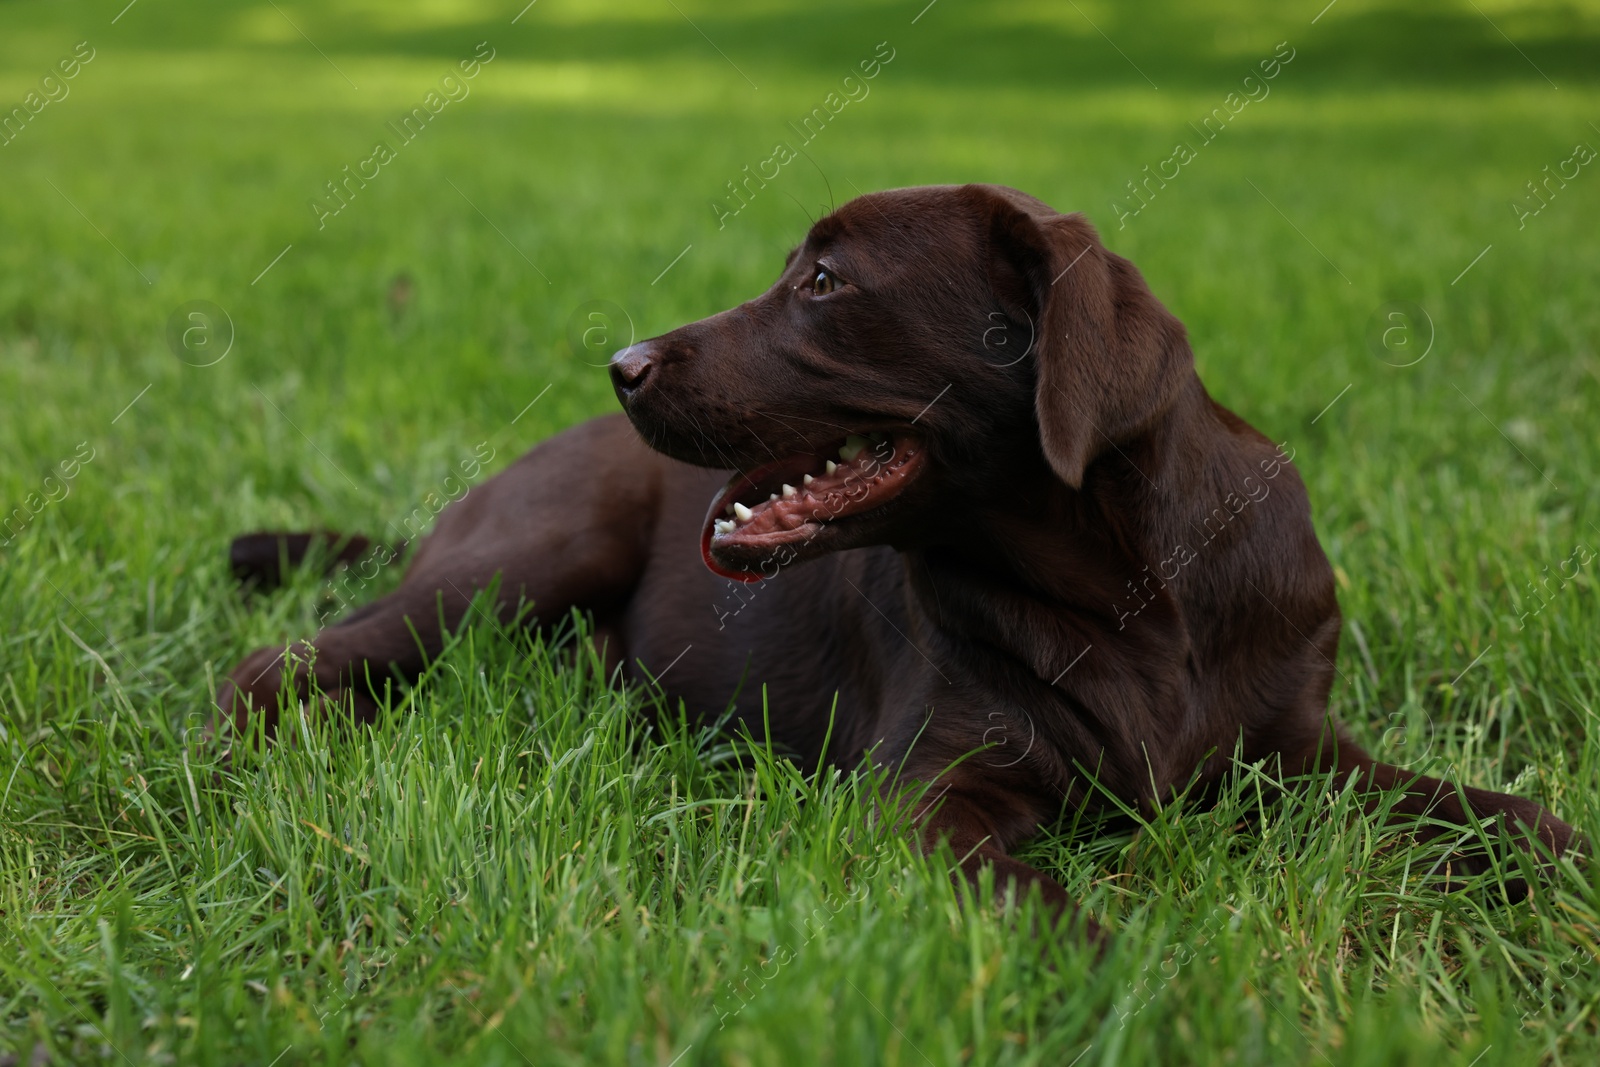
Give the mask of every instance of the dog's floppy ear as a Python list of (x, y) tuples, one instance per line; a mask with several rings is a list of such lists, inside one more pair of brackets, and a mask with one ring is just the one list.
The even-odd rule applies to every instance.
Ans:
[(1036, 411), (1044, 455), (1062, 482), (1079, 489), (1086, 469), (1102, 451), (1141, 434), (1167, 411), (1193, 373), (1193, 359), (1182, 324), (1154, 297), (1134, 265), (1106, 249), (1082, 214), (1059, 214), (1041, 202), (1006, 188), (978, 187), (990, 210), (991, 284), (1003, 307), (1025, 309), (1034, 326), (1032, 353), (1036, 366)]

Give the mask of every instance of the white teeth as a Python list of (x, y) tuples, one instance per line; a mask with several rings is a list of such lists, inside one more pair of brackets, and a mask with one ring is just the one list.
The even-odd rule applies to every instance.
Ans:
[(838, 465), (833, 461), (826, 461), (826, 473), (830, 475), (836, 471)]
[(729, 533), (733, 531), (735, 527), (735, 523), (731, 520), (725, 519), (720, 519), (715, 521), (714, 525), (715, 533), (721, 535)]
[(735, 516), (739, 522), (748, 522), (753, 516), (751, 509), (741, 503), (734, 502), (733, 511)]
[(814, 480), (813, 476), (809, 474), (805, 474), (803, 477), (803, 486), (809, 487)]
[(781, 494), (783, 499), (794, 499), (797, 494), (797, 490), (791, 485), (784, 483), (781, 488)]
[(858, 435), (848, 435), (844, 445), (839, 449), (840, 458), (846, 462), (850, 462), (866, 448), (869, 443), (867, 439)]
[(769, 494), (769, 502), (777, 502), (780, 498), (777, 493)]

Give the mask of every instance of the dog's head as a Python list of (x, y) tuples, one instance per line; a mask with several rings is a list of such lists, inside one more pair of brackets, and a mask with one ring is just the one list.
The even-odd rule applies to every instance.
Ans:
[(1061, 215), (1033, 197), (995, 185), (908, 188), (858, 197), (815, 224), (772, 288), (753, 301), (617, 352), (610, 364), (616, 391), (634, 425), (653, 447), (682, 461), (736, 472), (709, 508), (701, 541), (707, 565), (727, 577), (754, 580), (788, 562), (868, 544), (912, 545), (935, 539), (974, 508), (987, 507), (1031, 478), (1054, 478), (1076, 490), (1101, 453), (1142, 433), (1163, 415), (1194, 368), (1182, 326), (1151, 294), (1134, 266), (1106, 250), (1082, 215)]

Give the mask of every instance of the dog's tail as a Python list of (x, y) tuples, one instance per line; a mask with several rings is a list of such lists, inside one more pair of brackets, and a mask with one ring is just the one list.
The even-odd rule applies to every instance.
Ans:
[[(365, 536), (327, 531), (302, 532), (258, 531), (237, 537), (231, 543), (229, 556), (232, 572), (239, 581), (261, 589), (273, 589), (282, 585), (286, 574), (311, 559), (320, 564), (323, 574), (330, 573), (339, 566), (351, 564), (363, 557), (374, 545)], [(395, 548), (397, 554), (404, 544)]]

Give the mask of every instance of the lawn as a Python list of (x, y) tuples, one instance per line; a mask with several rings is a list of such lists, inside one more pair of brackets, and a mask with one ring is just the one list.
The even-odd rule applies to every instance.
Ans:
[[(616, 407), (602, 364), (609, 350), (756, 295), (816, 214), (865, 190), (932, 182), (999, 181), (1086, 214), (1186, 323), (1210, 392), (1296, 454), (1347, 618), (1331, 710), (1393, 761), (1534, 798), (1599, 835), (1600, 454), (1600, 12), (1593, 4), (1450, 0), (1179, 4), (906, 2), (712, 4), (704, 0), (280, 3), (0, 3), (0, 432), (0, 1062), (661, 1064), (1585, 1064), (1600, 1058), (1600, 893), (1594, 868), (1567, 866), (1535, 901), (1502, 900), (1497, 877), (1449, 894), (1427, 875), (1441, 857), (1362, 812), (1337, 781), (1273, 799), (1274, 768), (1241, 766), (1215, 810), (1174, 805), (1142, 826), (1063, 824), (1027, 852), (1117, 933), (1103, 962), (952, 886), (949, 855), (921, 858), (872, 815), (873, 782), (839, 772), (806, 778), (780, 756), (687, 722), (643, 691), (613, 691), (574, 644), (469, 628), (376, 729), (350, 735), (301, 724), (294, 743), (224, 771), (198, 735), (218, 678), (248, 648), (309, 633), (335, 602), (328, 582), (302, 573), (285, 592), (245, 601), (225, 565), (229, 537), (259, 527), (396, 531), (473, 457), (491, 473), (552, 431)], [(780, 141), (805, 151), (736, 200), (727, 185), (766, 165)]]

